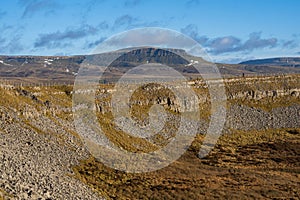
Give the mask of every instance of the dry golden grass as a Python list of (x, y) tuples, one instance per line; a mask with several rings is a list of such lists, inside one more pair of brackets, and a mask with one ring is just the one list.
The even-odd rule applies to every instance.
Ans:
[(14, 196), (10, 194), (9, 194), (4, 190), (0, 188), (0, 200), (6, 200), (8, 198), (12, 199)]
[[(265, 198), (295, 196), (299, 189), (292, 187), (299, 184), (300, 170), (298, 153), (300, 149), (297, 150), (300, 144), (300, 129), (295, 129), (285, 130), (280, 130), (254, 131), (248, 132), (236, 131), (231, 135), (223, 135), (218, 142), (215, 149), (206, 158), (202, 159), (197, 158), (197, 153), (201, 145), (203, 139), (203, 135), (198, 135), (188, 151), (179, 159), (166, 168), (153, 172), (141, 174), (132, 174), (114, 170), (102, 164), (92, 157), (86, 160), (81, 161), (80, 165), (74, 167), (75, 177), (84, 182), (97, 191), (103, 196), (109, 199), (186, 199), (213, 198), (233, 198), (238, 199), (257, 198)], [(274, 150), (270, 149), (273, 145), (281, 147), (282, 141), (296, 146)], [(291, 187), (284, 191), (281, 187)], [(292, 153), (287, 158), (286, 153)], [(278, 187), (273, 185), (278, 183)], [(294, 159), (298, 159), (297, 163)]]
[(269, 112), (273, 109), (283, 107), (288, 107), (288, 106), (300, 104), (299, 98), (290, 96), (282, 96), (284, 97), (279, 97), (275, 99), (269, 98), (265, 98), (258, 100), (242, 100), (240, 99), (228, 100), (228, 106), (233, 105), (244, 105), (249, 107), (258, 108), (263, 110), (267, 112)]

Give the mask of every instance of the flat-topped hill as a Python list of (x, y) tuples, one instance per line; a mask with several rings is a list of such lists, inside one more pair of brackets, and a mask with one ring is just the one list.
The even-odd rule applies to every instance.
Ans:
[[(81, 64), (87, 62), (93, 62), (95, 65), (99, 59), (105, 60), (105, 57), (109, 56), (111, 53), (105, 54), (88, 55), (70, 56), (0, 56), (0, 79), (5, 79), (20, 82), (28, 82), (32, 83), (43, 82), (57, 82), (61, 83), (68, 82), (73, 82), (77, 74)], [(200, 75), (193, 66), (194, 61), (199, 59), (202, 63), (207, 61), (196, 57), (190, 56), (182, 50), (176, 49), (171, 51), (167, 49), (161, 49), (146, 47), (140, 49), (130, 50), (129, 52), (124, 54), (124, 50), (114, 52), (115, 55), (119, 55), (117, 59), (112, 63), (110, 65), (107, 72), (110, 76), (118, 76), (122, 73), (131, 68), (141, 64), (152, 63), (161, 63), (174, 68), (185, 76), (194, 78)], [(294, 74), (300, 74), (299, 58), (271, 58), (269, 59), (247, 61), (239, 64), (234, 64), (218, 63), (216, 64), (223, 76), (227, 77), (247, 75)], [(186, 60), (177, 55), (176, 52), (186, 55), (188, 59)]]

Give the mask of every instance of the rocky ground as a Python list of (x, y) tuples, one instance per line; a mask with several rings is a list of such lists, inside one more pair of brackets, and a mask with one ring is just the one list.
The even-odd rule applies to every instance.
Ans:
[[(96, 199), (100, 197), (95, 194), (84, 184), (76, 179), (72, 178), (72, 173), (71, 166), (77, 164), (79, 159), (83, 159), (87, 156), (87, 152), (81, 146), (70, 140), (68, 145), (60, 144), (64, 141), (59, 141), (56, 137), (49, 134), (44, 134), (38, 133), (29, 127), (15, 123), (11, 124), (1, 124), (1, 132), (0, 136), (1, 146), (0, 157), (1, 161), (0, 166), (0, 186), (5, 192), (7, 199), (83, 199)], [(41, 119), (40, 123), (50, 125), (45, 119)], [(55, 131), (60, 132), (64, 131), (56, 127)]]
[[(1, 92), (5, 99), (0, 108), (0, 161), (0, 198), (9, 199), (101, 199), (101, 197), (94, 192), (85, 184), (74, 178), (74, 173), (70, 167), (78, 164), (79, 160), (87, 158), (89, 154), (84, 148), (79, 138), (74, 132), (74, 128), (71, 121), (67, 120), (63, 117), (56, 117), (60, 114), (56, 110), (63, 110), (62, 104), (58, 104), (52, 110), (26, 93), (15, 90), (11, 90), (7, 91), (2, 89)], [(70, 108), (63, 111), (66, 116), (70, 116)], [(11, 98), (16, 102), (22, 101), (22, 104), (9, 103)], [(63, 92), (61, 98), (70, 100)], [(42, 96), (37, 95), (38, 100), (42, 99)]]
[[(72, 116), (70, 88), (63, 86), (45, 88), (35, 87), (20, 88), (6, 87), (0, 88), (0, 156), (0, 199), (102, 199), (102, 197), (120, 199), (206, 199), (219, 198), (242, 199), (288, 198), (295, 199), (300, 198), (300, 151), (300, 113), (299, 96), (278, 97), (276, 101), (272, 99), (261, 104), (251, 100), (246, 101), (247, 97), (242, 97), (243, 101), (235, 99), (229, 100), (225, 133), (209, 156), (201, 160), (196, 156), (204, 136), (199, 134), (191, 147), (180, 159), (164, 169), (154, 172), (143, 174), (127, 174), (110, 169), (94, 159), (83, 146), (81, 141), (74, 128)], [(270, 106), (270, 102), (277, 102), (274, 107)], [(279, 99), (284, 99), (284, 103)]]

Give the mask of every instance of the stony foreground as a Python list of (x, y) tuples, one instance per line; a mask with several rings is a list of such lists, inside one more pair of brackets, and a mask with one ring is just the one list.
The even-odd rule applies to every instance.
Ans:
[[(101, 199), (100, 196), (93, 192), (88, 186), (74, 178), (74, 174), (70, 167), (77, 165), (80, 159), (84, 159), (88, 157), (88, 153), (83, 147), (80, 140), (74, 131), (72, 123), (70, 108), (68, 111), (64, 110), (63, 100), (72, 101), (64, 92), (52, 88), (51, 91), (44, 91), (44, 96), (40, 96), (20, 90), (13, 89), (9, 90), (0, 89), (2, 100), (0, 107), (0, 185), (0, 198), (9, 199)], [(43, 98), (46, 98), (57, 105), (55, 105), (44, 104)], [(56, 94), (52, 96), (48, 96), (48, 92)], [(61, 103), (54, 103), (59, 100)]]

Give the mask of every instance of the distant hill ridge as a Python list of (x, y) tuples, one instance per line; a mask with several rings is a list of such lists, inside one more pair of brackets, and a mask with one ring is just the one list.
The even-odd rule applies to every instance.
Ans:
[[(21, 82), (73, 82), (81, 65), (86, 59), (91, 60), (97, 64), (98, 59), (105, 59), (106, 54), (96, 54), (96, 55), (57, 56), (0, 56), (0, 79), (6, 79)], [(189, 77), (200, 76), (193, 66), (193, 60), (199, 59), (187, 54), (184, 50), (178, 49), (163, 49), (148, 47), (144, 47), (140, 49), (123, 49), (112, 53), (121, 55), (110, 66), (108, 73), (109, 76), (113, 76), (117, 73), (119, 77), (130, 68), (147, 63), (161, 63), (169, 66)], [(217, 63), (218, 68), (223, 76), (261, 75), (280, 74), (300, 74), (300, 57), (284, 57), (280, 58), (271, 58), (245, 61), (238, 64), (229, 64)], [(187, 61), (176, 54), (177, 52), (187, 57)], [(122, 55), (122, 52), (128, 52), (126, 53)], [(112, 55), (109, 52), (107, 55)]]
[(238, 64), (256, 65), (269, 65), (286, 66), (291, 66), (300, 67), (300, 57), (276, 57), (278, 58), (274, 58), (258, 59), (246, 61), (240, 63)]

